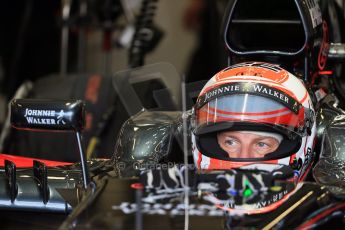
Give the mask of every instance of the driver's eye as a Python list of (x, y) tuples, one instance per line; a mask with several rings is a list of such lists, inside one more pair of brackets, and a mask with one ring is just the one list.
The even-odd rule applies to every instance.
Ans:
[(231, 145), (231, 146), (236, 144), (236, 141), (232, 139), (229, 139), (225, 141), (225, 144), (230, 145)]
[(259, 142), (258, 141), (257, 146), (262, 148), (266, 147), (270, 147), (267, 143), (261, 142)]

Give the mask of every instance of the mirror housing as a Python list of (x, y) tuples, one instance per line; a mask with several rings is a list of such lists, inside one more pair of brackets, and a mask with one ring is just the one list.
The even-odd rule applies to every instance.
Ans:
[(78, 132), (84, 129), (85, 123), (85, 103), (80, 100), (53, 100), (31, 99), (16, 99), (11, 101), (11, 124), (14, 128), (18, 129), (33, 130), (31, 131), (40, 130), (55, 130), (76, 131)]

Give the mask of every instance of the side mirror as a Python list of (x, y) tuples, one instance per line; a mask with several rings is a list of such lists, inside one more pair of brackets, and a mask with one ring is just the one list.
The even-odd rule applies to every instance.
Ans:
[(81, 140), (81, 131), (83, 130), (85, 123), (85, 105), (83, 101), (79, 100), (53, 100), (31, 99), (14, 99), (11, 103), (11, 116), (10, 118), (12, 126), (17, 129), (36, 131), (42, 131), (46, 130), (57, 131), (72, 131), (76, 133), (81, 162), (83, 177), (84, 187), (86, 190), (90, 182), (90, 181), (85, 154)]
[(85, 106), (83, 101), (79, 100), (60, 101), (54, 100), (21, 99), (16, 99), (11, 102), (11, 125), (15, 128), (35, 131), (36, 130), (58, 130), (73, 131), (80, 132), (84, 128), (85, 122)]

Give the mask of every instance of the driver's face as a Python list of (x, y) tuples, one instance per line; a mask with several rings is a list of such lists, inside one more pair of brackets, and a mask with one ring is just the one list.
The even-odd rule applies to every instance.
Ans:
[(221, 132), (217, 134), (218, 143), (222, 149), (228, 153), (229, 157), (234, 158), (262, 158), (265, 154), (270, 153), (276, 150), (280, 143), (276, 138), (238, 131), (224, 131), (226, 132)]

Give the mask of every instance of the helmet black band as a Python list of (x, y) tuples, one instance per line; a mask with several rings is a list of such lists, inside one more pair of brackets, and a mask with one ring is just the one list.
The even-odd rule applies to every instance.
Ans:
[(202, 154), (208, 157), (226, 161), (249, 162), (262, 161), (273, 160), (283, 158), (289, 156), (301, 147), (301, 138), (290, 139), (284, 138), (276, 151), (267, 154), (261, 158), (233, 158), (226, 152), (222, 149), (218, 143), (217, 138), (217, 132), (213, 132), (215, 133), (211, 133), (200, 135), (195, 136), (198, 149), (201, 150)]

